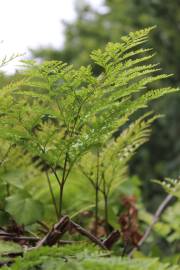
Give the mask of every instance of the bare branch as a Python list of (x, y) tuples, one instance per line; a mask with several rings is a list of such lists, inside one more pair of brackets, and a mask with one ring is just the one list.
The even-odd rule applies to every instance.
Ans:
[(170, 194), (165, 197), (165, 198), (159, 206), (155, 213), (153, 217), (152, 223), (150, 225), (146, 230), (143, 236), (139, 242), (136, 247), (133, 248), (131, 252), (130, 252), (128, 256), (131, 257), (132, 257), (133, 253), (143, 245), (143, 244), (149, 236), (154, 226), (158, 221), (162, 213), (170, 201), (171, 201), (173, 197), (174, 196)]
[(95, 236), (82, 227), (78, 224), (77, 224), (73, 221), (71, 219), (70, 223), (74, 228), (74, 229), (82, 235), (83, 235), (90, 239), (91, 241), (92, 242), (104, 249), (106, 250), (107, 249), (103, 242)]
[(63, 216), (58, 223), (54, 225), (50, 232), (48, 232), (48, 234), (36, 244), (35, 248), (38, 248), (45, 245), (51, 246), (57, 243), (59, 239), (67, 230), (69, 225), (69, 221), (70, 221), (68, 216)]

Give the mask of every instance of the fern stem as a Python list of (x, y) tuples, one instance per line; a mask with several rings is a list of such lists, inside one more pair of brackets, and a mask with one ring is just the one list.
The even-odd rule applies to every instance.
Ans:
[(60, 187), (61, 183), (60, 180), (57, 174), (55, 168), (54, 170), (53, 166), (50, 166), (51, 169)]
[(105, 180), (105, 177), (104, 172), (103, 170), (102, 177), (102, 189), (100, 190), (103, 196), (104, 200), (104, 215), (105, 227), (106, 233), (108, 236), (109, 232), (109, 228), (108, 213), (108, 202), (110, 187), (111, 186), (107, 184)]
[[(63, 196), (64, 186), (67, 178), (66, 175), (66, 171), (68, 159), (68, 153), (66, 153), (64, 163), (63, 169), (62, 178), (60, 186), (59, 201), (59, 218), (61, 218), (62, 214), (62, 208), (63, 200)], [(67, 173), (68, 176), (69, 172), (69, 170)]]
[(46, 176), (49, 188), (50, 193), (51, 195), (52, 201), (54, 208), (57, 218), (58, 219), (59, 218), (58, 211), (58, 210), (55, 197), (53, 191), (51, 183), (48, 172), (46, 170)]
[(95, 235), (97, 235), (98, 224), (99, 208), (99, 164), (100, 166), (99, 161), (99, 148), (97, 151), (97, 173), (96, 177), (95, 192)]
[(99, 191), (98, 186), (96, 186), (95, 193), (95, 233), (94, 231), (95, 235), (96, 237), (97, 235), (98, 226), (98, 222), (99, 208)]
[(59, 197), (59, 218), (63, 217), (62, 216), (63, 202), (63, 196), (64, 188), (64, 184), (61, 184), (60, 188)]
[(108, 223), (109, 225), (108, 216), (108, 196), (105, 192), (103, 195), (104, 195), (104, 215), (105, 223), (106, 235), (110, 234), (109, 233), (109, 227)]

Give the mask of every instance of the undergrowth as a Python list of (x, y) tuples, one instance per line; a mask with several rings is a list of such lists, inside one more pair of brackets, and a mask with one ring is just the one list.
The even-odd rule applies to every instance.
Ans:
[(106, 270), (104, 269), (111, 270), (145, 270), (178, 270), (178, 266), (171, 266), (168, 264), (161, 264), (157, 258), (146, 258), (132, 259), (114, 257), (110, 252), (103, 252), (95, 247), (85, 243), (78, 245), (77, 244), (68, 246), (60, 247), (43, 247), (26, 253), (23, 259), (21, 258), (17, 259), (13, 266), (9, 267), (3, 267), (2, 270), (38, 270), (67, 270), (71, 269), (84, 270), (90, 269), (97, 270)]

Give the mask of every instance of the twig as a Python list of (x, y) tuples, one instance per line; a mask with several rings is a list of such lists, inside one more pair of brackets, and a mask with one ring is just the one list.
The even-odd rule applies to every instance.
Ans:
[(118, 241), (120, 237), (120, 233), (119, 230), (115, 230), (117, 231), (113, 231), (108, 237), (108, 238), (103, 241), (103, 243), (107, 249), (111, 249), (112, 246)]
[(10, 237), (16, 236), (16, 234), (12, 233), (8, 233), (4, 231), (0, 231), (0, 236), (7, 237), (5, 236)]
[(87, 238), (91, 240), (91, 242), (92, 242), (104, 249), (107, 249), (103, 242), (100, 240), (95, 236), (82, 227), (78, 224), (71, 220), (70, 223), (74, 229), (82, 235), (86, 236)]
[(143, 245), (143, 244), (149, 236), (154, 226), (158, 221), (162, 213), (166, 207), (173, 197), (174, 196), (170, 194), (168, 195), (167, 195), (158, 208), (155, 213), (153, 217), (152, 223), (150, 225), (146, 230), (143, 236), (139, 242), (136, 247), (133, 248), (131, 252), (130, 252), (128, 256), (131, 257), (132, 257), (133, 253)]
[(20, 241), (25, 241), (32, 242), (36, 242), (40, 240), (40, 238), (33, 237), (23, 236), (9, 236), (5, 235), (1, 238), (3, 238), (3, 240)]
[(35, 248), (38, 248), (42, 246), (47, 245), (51, 246), (57, 243), (59, 239), (67, 230), (69, 225), (69, 221), (70, 221), (68, 216), (63, 216), (58, 223), (54, 225), (52, 229), (47, 234), (47, 235), (36, 244)]
[[(14, 234), (6, 233), (0, 233), (0, 238), (2, 235), (2, 239), (4, 240), (19, 241), (23, 240), (26, 241), (33, 242), (37, 242), (41, 240), (39, 237), (35, 237), (23, 236), (15, 236)], [(68, 244), (72, 244), (77, 243), (77, 241), (65, 240), (58, 240), (58, 244), (63, 245)]]

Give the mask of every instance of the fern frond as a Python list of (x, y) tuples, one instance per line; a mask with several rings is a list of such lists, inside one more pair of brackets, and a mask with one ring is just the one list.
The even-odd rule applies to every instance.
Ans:
[(165, 178), (165, 180), (164, 181), (154, 180), (154, 182), (158, 183), (160, 185), (164, 188), (166, 192), (172, 194), (172, 195), (177, 197), (180, 198), (180, 178), (175, 179), (169, 178)]
[(97, 50), (91, 53), (91, 58), (94, 62), (103, 67), (102, 73), (98, 76), (94, 75), (91, 66), (83, 67), (76, 69), (71, 65), (58, 61), (49, 61), (39, 64), (34, 61), (22, 61), (27, 67), (23, 73), (25, 79), (19, 82), (10, 84), (1, 91), (0, 96), (0, 137), (21, 147), (30, 153), (39, 157), (48, 164), (53, 172), (58, 166), (64, 168), (55, 173), (61, 187), (68, 178), (73, 166), (87, 153), (98, 147), (104, 169), (104, 176), (111, 184), (112, 176), (117, 179), (123, 178), (127, 168), (127, 163), (140, 145), (146, 141), (149, 135), (149, 127), (153, 120), (138, 119), (115, 141), (111, 140), (120, 127), (124, 129), (123, 125), (128, 124), (131, 117), (137, 110), (147, 107), (149, 102), (167, 94), (179, 91), (179, 89), (168, 87), (155, 89), (156, 84), (172, 75), (160, 74), (156, 64), (151, 64), (150, 61), (154, 55), (151, 50), (141, 47), (147, 42), (149, 33), (153, 28), (148, 28), (130, 34), (122, 38), (120, 43), (108, 43), (104, 50)]

